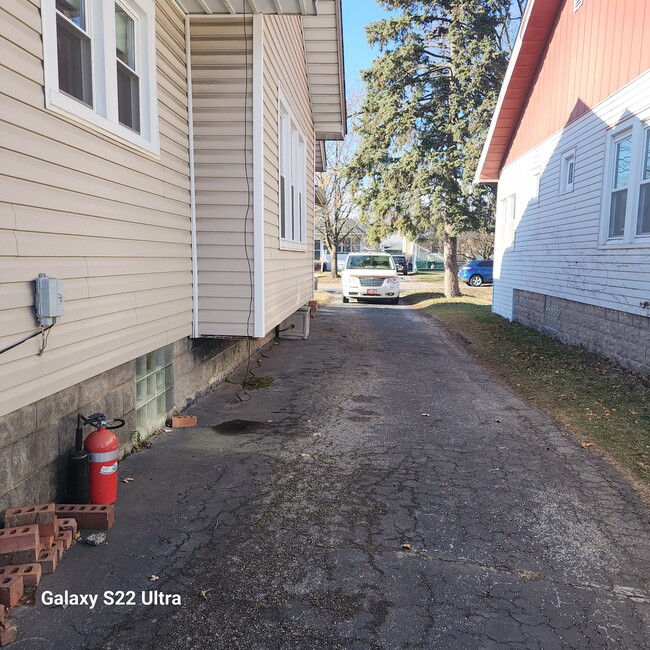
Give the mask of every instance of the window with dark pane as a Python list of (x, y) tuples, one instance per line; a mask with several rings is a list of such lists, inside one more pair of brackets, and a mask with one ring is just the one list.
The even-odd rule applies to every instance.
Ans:
[(119, 4), (115, 4), (115, 38), (116, 42), (118, 119), (121, 124), (130, 128), (139, 133), (140, 129), (140, 107), (139, 78), (136, 67), (136, 45), (135, 41), (136, 25), (135, 21)]
[(92, 107), (93, 103), (92, 88), (92, 73), (91, 40), (87, 30), (85, 4), (84, 0), (56, 0), (58, 81), (60, 91)]
[(642, 179), (640, 189), (637, 228), (637, 234), (650, 234), (650, 129), (645, 132), (642, 168)]
[(305, 243), (305, 228), (303, 222), (303, 216), (305, 208), (305, 142), (300, 132), (296, 122), (281, 102), (280, 108), (279, 131), (280, 204), (280, 235), (283, 240), (298, 243)]
[(290, 157), (287, 142), (287, 135), (289, 130), (287, 113), (281, 112), (279, 126), (279, 160), (280, 182), (280, 224), (281, 236), (283, 239), (288, 237), (287, 229), (288, 213), (288, 179), (290, 175)]
[(622, 237), (624, 233), (629, 177), (631, 164), (632, 142), (631, 136), (628, 136), (616, 142), (615, 151), (613, 189), (611, 197), (610, 212), (609, 237)]

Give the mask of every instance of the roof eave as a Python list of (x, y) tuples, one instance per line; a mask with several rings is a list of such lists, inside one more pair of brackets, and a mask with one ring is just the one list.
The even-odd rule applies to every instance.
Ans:
[[(549, 36), (553, 29), (562, 0), (529, 0), (524, 13), (508, 67), (506, 71), (485, 143), (483, 147), (474, 179), (474, 183), (496, 183), (513, 137), (517, 127), (544, 54)], [(524, 70), (523, 76), (527, 92), (521, 93), (521, 87), (515, 92), (511, 87), (514, 78), (521, 83), (521, 76), (515, 77), (515, 72), (522, 67), (521, 61), (524, 56), (530, 56), (530, 48), (535, 49), (533, 59), (527, 63), (528, 71)], [(505, 129), (507, 134), (505, 142), (501, 131), (498, 143), (494, 141), (496, 128)], [(507, 110), (510, 114), (507, 118), (503, 115)], [(538, 22), (533, 25), (531, 17)], [(543, 42), (545, 47), (539, 47)]]
[(341, 0), (318, 0), (319, 15), (303, 15), (303, 30), (307, 70), (311, 99), (315, 136), (317, 140), (343, 140), (347, 132), (347, 117), (341, 4)]
[(317, 14), (317, 8), (318, 0), (174, 0), (183, 13), (193, 15), (235, 16), (261, 14), (288, 14), (311, 15)]

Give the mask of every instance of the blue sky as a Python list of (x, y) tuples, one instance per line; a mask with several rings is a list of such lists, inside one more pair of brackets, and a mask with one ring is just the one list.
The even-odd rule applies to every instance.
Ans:
[(371, 49), (366, 40), (364, 27), (369, 23), (386, 17), (390, 14), (381, 8), (374, 0), (342, 0), (344, 49), (345, 55), (346, 79), (349, 87), (353, 88), (359, 75), (359, 71), (370, 66), (373, 58), (379, 53), (375, 50)]

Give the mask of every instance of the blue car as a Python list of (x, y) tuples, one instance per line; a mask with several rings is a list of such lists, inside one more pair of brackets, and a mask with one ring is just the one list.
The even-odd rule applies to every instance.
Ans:
[(479, 287), (486, 283), (493, 283), (493, 260), (472, 260), (459, 269), (459, 278), (470, 286)]

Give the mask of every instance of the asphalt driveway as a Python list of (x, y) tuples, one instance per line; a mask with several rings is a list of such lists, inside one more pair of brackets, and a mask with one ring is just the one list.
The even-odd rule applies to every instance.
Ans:
[[(650, 524), (647, 511), (627, 483), (605, 462), (584, 449), (550, 418), (531, 408), (498, 383), (434, 322), (407, 306), (340, 304), (340, 298), (317, 315), (310, 339), (273, 344), (251, 365), (256, 376), (273, 376), (271, 388), (243, 393), (236, 384), (225, 384), (192, 407), (202, 426), (159, 436), (151, 449), (133, 455), (120, 465), (120, 475), (135, 481), (120, 485), (119, 510), (107, 546), (75, 545), (67, 554), (57, 572), (41, 581), (41, 591), (99, 594), (97, 607), (36, 605), (17, 609), (18, 649), (91, 648), (427, 648), (444, 649), (523, 648), (650, 648)], [(142, 590), (180, 595), (181, 605), (144, 605)], [(111, 606), (101, 603), (106, 590), (134, 591), (134, 605)]]

